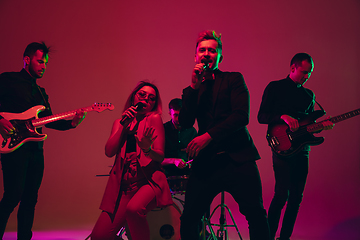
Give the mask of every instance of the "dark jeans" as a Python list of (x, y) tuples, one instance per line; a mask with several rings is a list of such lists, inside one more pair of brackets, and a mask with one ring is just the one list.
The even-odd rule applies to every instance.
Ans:
[(4, 192), (2, 200), (0, 202), (0, 238), (2, 239), (9, 216), (20, 202), (17, 215), (18, 223), (18, 240), (29, 240), (32, 236), (32, 227), (34, 218), (35, 206), (37, 202), (38, 195), (38, 191), (40, 187), (43, 175), (44, 165), (44, 158), (42, 150), (32, 150), (28, 149), (23, 146), (11, 153), (1, 155), (1, 161), (3, 174)]
[(181, 239), (188, 240), (199, 240), (199, 222), (204, 213), (209, 209), (211, 203), (216, 195), (223, 191), (229, 192), (238, 204), (240, 212), (245, 216), (248, 222), (250, 235), (251, 240), (269, 240), (269, 230), (266, 212), (263, 206), (261, 181), (256, 163), (252, 161), (244, 163), (236, 163), (226, 154), (223, 154), (214, 156), (213, 161), (205, 160), (203, 166), (195, 166), (195, 161), (201, 159), (194, 159), (194, 165), (187, 186), (186, 190), (184, 211), (181, 217), (181, 225), (180, 229), (181, 235)]
[(280, 238), (285, 240), (290, 239), (295, 223), (300, 205), (302, 199), (308, 173), (309, 155), (309, 151), (301, 151), (293, 156), (286, 158), (279, 157), (273, 153), (273, 166), (275, 177), (275, 193), (269, 208), (268, 217), (271, 237), (274, 238), (278, 228), (281, 212), (286, 202), (287, 204), (282, 223), (280, 234)]

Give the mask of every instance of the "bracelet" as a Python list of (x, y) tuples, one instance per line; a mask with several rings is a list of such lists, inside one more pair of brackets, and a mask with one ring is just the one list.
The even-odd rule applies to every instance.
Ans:
[(148, 155), (151, 150), (151, 145), (147, 151), (146, 152), (143, 148), (142, 151), (143, 151), (146, 156), (147, 153)]

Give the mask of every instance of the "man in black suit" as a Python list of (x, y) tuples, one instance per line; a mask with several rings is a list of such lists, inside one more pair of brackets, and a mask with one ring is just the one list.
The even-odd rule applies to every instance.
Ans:
[(218, 69), (218, 64), (223, 60), (221, 36), (212, 31), (205, 31), (200, 33), (197, 42), (195, 54), (195, 65), (192, 75), (191, 85), (183, 90), (183, 107), (180, 112), (180, 123), (183, 127), (192, 126), (197, 118), (199, 130), (198, 137), (194, 138), (187, 146), (188, 157), (195, 157), (186, 190), (184, 211), (181, 220), (181, 238), (185, 240), (197, 240), (199, 235), (198, 223), (216, 195), (223, 191), (229, 192), (238, 204), (240, 212), (245, 216), (248, 222), (251, 240), (270, 240), (266, 211), (263, 206), (261, 182), (256, 162), (260, 157), (246, 127), (249, 122), (249, 94), (241, 72), (223, 72)]

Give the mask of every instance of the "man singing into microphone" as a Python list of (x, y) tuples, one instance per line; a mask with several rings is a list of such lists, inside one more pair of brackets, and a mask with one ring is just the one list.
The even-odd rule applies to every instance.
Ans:
[(188, 157), (195, 157), (186, 190), (184, 211), (181, 217), (181, 239), (192, 240), (199, 240), (199, 234), (198, 223), (216, 195), (223, 191), (229, 192), (238, 204), (240, 212), (245, 216), (249, 223), (250, 240), (266, 240), (270, 239), (266, 212), (263, 206), (261, 182), (256, 162), (260, 157), (246, 127), (249, 122), (249, 93), (242, 74), (238, 72), (223, 72), (218, 69), (218, 64), (223, 60), (221, 36), (212, 31), (204, 31), (199, 34), (195, 52), (195, 65), (190, 86), (184, 89), (182, 97), (183, 103), (179, 118), (181, 126), (185, 127), (192, 126), (197, 118), (199, 128), (198, 137), (194, 138), (187, 146)]

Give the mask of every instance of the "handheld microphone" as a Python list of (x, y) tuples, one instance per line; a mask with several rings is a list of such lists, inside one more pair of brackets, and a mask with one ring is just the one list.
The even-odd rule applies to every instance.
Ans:
[[(137, 111), (138, 111), (144, 108), (145, 106), (145, 104), (141, 102), (138, 102), (135, 106)], [(126, 115), (120, 120), (120, 124), (122, 124), (123, 126), (124, 122), (128, 119), (128, 116)]]
[[(209, 63), (208, 62), (204, 63), (204, 67), (203, 65), (204, 70), (203, 71), (206, 71), (209, 67)], [(202, 74), (202, 71), (196, 70), (195, 73), (198, 75)]]

